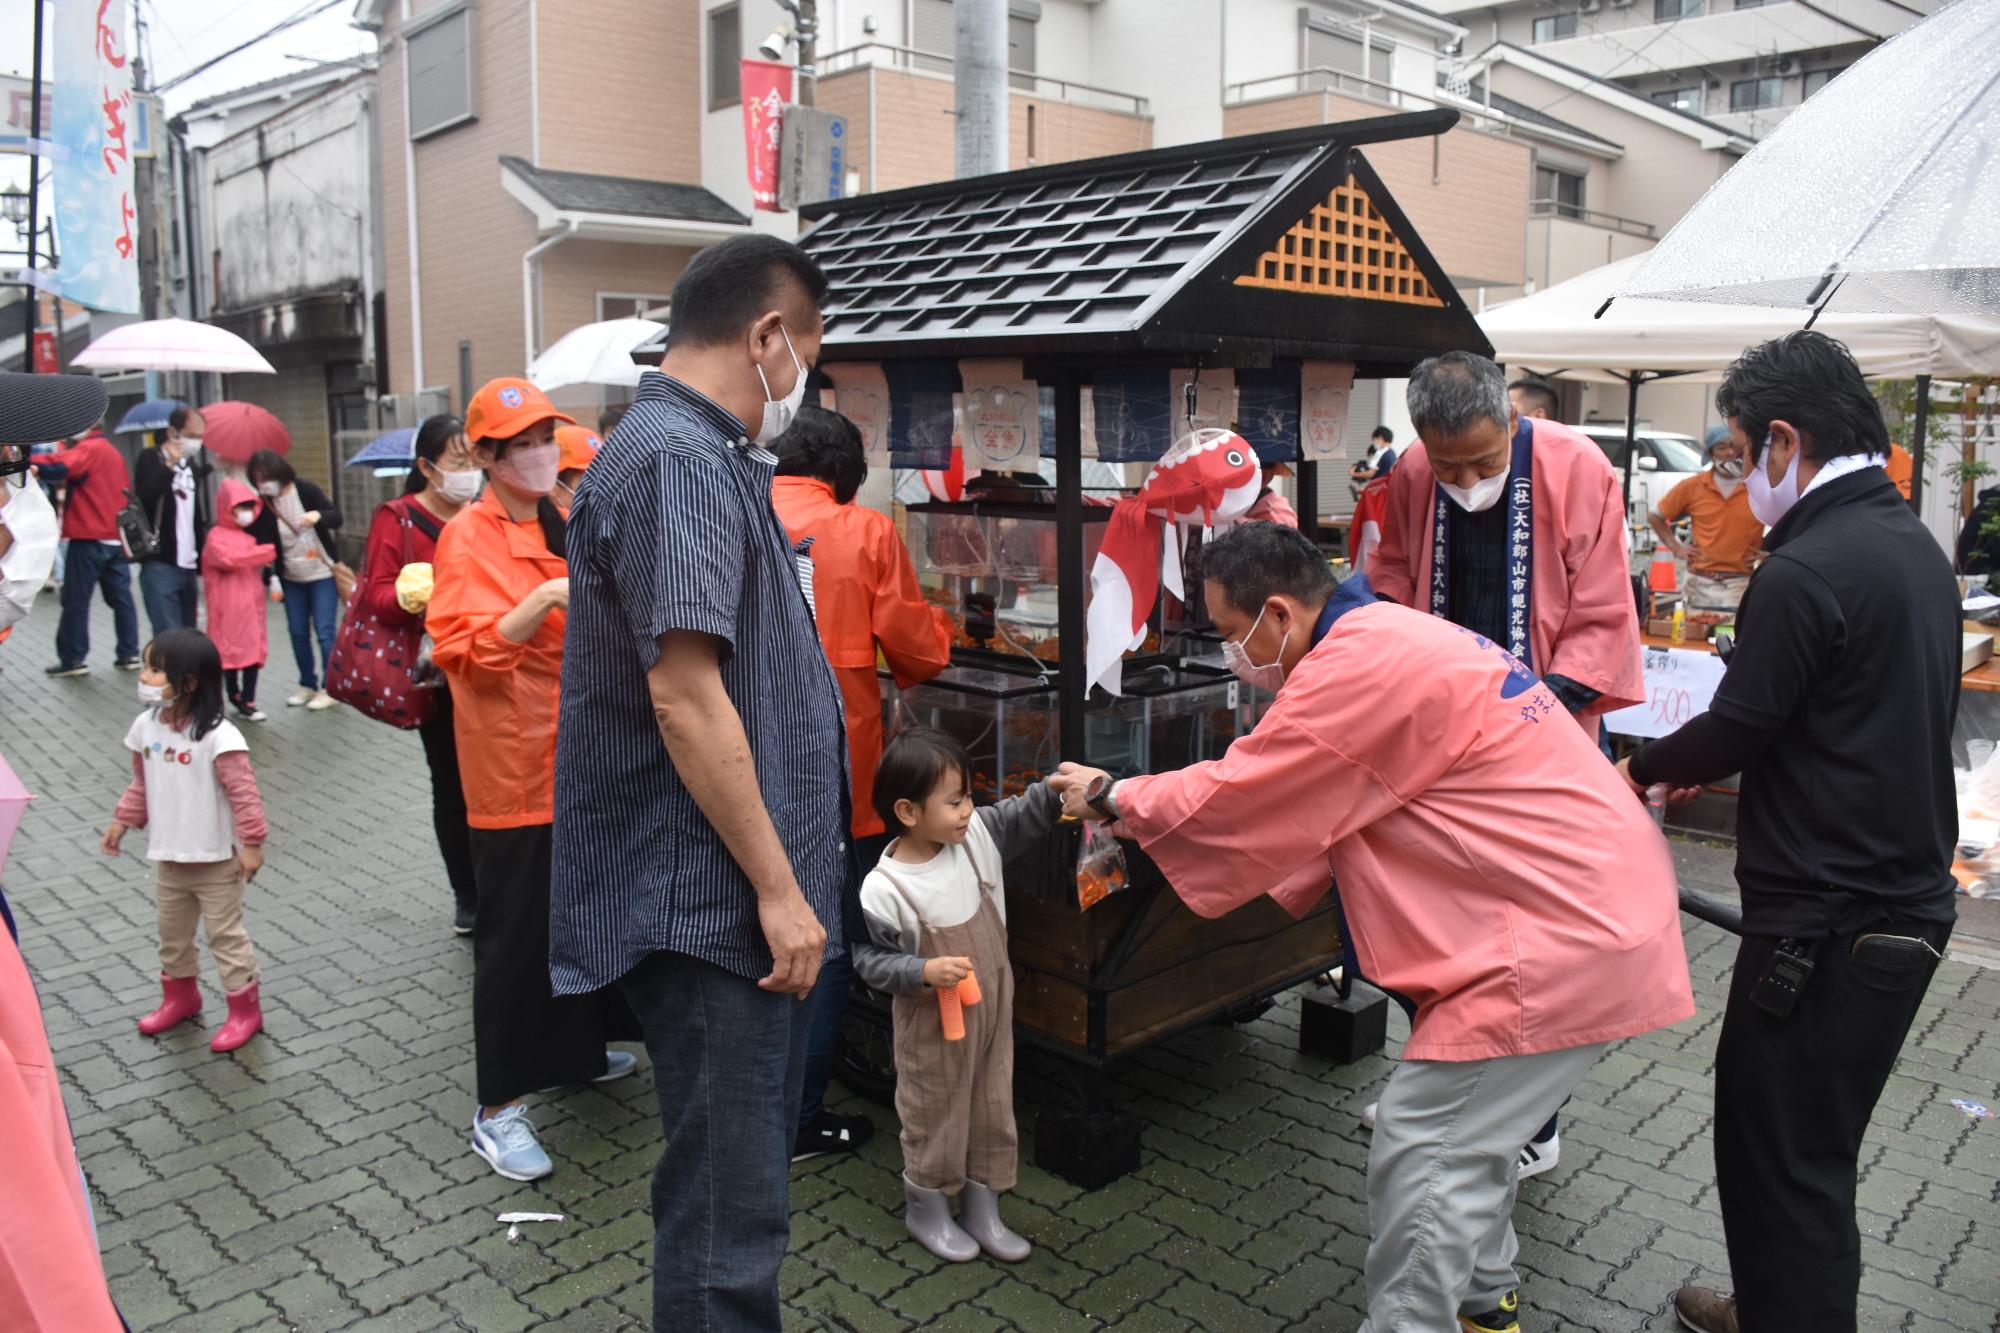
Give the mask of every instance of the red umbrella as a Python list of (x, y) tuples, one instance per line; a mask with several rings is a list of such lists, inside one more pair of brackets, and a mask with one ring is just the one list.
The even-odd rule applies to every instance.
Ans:
[(266, 409), (251, 403), (239, 401), (221, 401), (203, 406), (200, 410), (206, 424), (205, 448), (215, 456), (226, 461), (244, 464), (258, 449), (269, 449), (281, 454), (289, 453), (292, 439), (282, 423)]

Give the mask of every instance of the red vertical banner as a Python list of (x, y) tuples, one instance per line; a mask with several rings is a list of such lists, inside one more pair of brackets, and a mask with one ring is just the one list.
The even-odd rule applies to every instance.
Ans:
[(792, 100), (794, 71), (792, 65), (744, 58), (741, 62), (740, 83), (744, 122), (747, 172), (755, 209), (781, 212), (778, 200), (779, 164), (783, 109)]
[(58, 372), (57, 355), (57, 334), (53, 331), (39, 330), (34, 333), (32, 364), (32, 373), (43, 374), (54, 374)]

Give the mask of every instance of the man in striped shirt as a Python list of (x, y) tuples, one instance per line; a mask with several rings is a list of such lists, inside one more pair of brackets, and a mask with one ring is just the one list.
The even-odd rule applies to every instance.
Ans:
[(846, 745), (841, 700), (799, 582), (792, 546), (770, 505), (775, 458), (765, 449), (794, 419), (820, 343), (825, 276), (799, 248), (770, 236), (741, 236), (703, 251), (677, 282), (664, 373), (650, 375), (580, 484), (568, 526), (570, 597), (556, 764), (550, 972), (558, 995), (620, 985), (644, 1026), (667, 1141), (654, 1176), (656, 1329), (779, 1329), (777, 1273), (788, 1243), (788, 1175), (814, 983), (824, 957), (844, 951), (843, 909), (849, 875)]

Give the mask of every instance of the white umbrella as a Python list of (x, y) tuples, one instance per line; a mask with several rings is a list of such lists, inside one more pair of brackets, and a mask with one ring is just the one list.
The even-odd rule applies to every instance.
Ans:
[(1870, 53), (1812, 97), (1720, 179), (1639, 266), (1626, 290), (1629, 295), (1800, 308), (1828, 304), (1834, 311), (1992, 311), (2000, 308), (2000, 92), (2000, 0), (1955, 0)]
[(128, 323), (101, 336), (73, 359), (73, 365), (98, 369), (213, 372), (228, 373), (275, 373), (274, 367), (243, 338), (211, 325), (175, 318)]
[(667, 327), (658, 321), (639, 318), (622, 318), (584, 325), (570, 331), (535, 359), (526, 372), (531, 383), (546, 391), (574, 384), (637, 385), (644, 369), (632, 360), (631, 351)]
[[(1490, 308), (1477, 319), (1494, 348), (1495, 359), (1515, 367), (1582, 380), (1626, 382), (1633, 373), (1671, 374), (1691, 382), (1713, 382), (1744, 349), (1802, 327), (1805, 310), (1621, 297), (1599, 318), (1595, 315), (1615, 293), (1630, 287), (1647, 254), (1599, 267), (1521, 299)], [(2000, 315), (1839, 312), (1839, 302), (1813, 327), (1845, 343), (1868, 378), (1963, 377), (2000, 373)]]

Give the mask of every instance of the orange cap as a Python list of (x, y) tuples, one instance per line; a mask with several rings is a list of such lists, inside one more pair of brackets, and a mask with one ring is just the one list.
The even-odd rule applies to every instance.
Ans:
[(555, 437), (560, 449), (559, 471), (583, 470), (587, 468), (602, 446), (602, 439), (597, 433), (579, 425), (557, 426)]
[(488, 382), (474, 395), (465, 417), (466, 434), (470, 441), (513, 439), (540, 421), (549, 420), (574, 425), (574, 419), (556, 409), (544, 392), (523, 378), (498, 378)]

